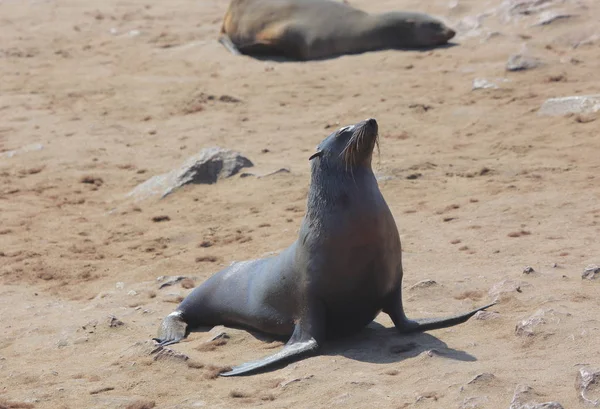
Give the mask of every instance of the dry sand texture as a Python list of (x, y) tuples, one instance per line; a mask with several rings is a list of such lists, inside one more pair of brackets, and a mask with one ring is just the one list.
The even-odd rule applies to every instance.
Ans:
[[(581, 364), (600, 369), (598, 281), (581, 279), (585, 267), (600, 260), (599, 118), (595, 114), (542, 117), (536, 113), (546, 98), (600, 93), (600, 3), (595, 0), (520, 0), (350, 1), (368, 11), (411, 9), (440, 15), (459, 31), (456, 47), (425, 52), (384, 51), (309, 63), (277, 63), (230, 55), (216, 40), (227, 0), (182, 1), (0, 1), (0, 6), (0, 203), (0, 407), (69, 408), (259, 408), (509, 408), (516, 385), (529, 385), (537, 402), (559, 401), (565, 408), (581, 407), (574, 383)], [(334, 129), (373, 116), (380, 122), (381, 152), (373, 163), (403, 239), (407, 314), (414, 316), (431, 316), (462, 311), (496, 298), (500, 302), (485, 315), (457, 327), (408, 337), (396, 336), (386, 315), (356, 337), (327, 345), (322, 354), (272, 372), (244, 378), (214, 378), (220, 368), (263, 356), (282, 345), (228, 328), (229, 340), (205, 344), (211, 333), (195, 333), (172, 350), (190, 357), (164, 356), (155, 361), (148, 353), (160, 322), (191, 289), (228, 263), (283, 249), (294, 240), (303, 214), (309, 179), (308, 157), (318, 142)], [(289, 167), (290, 171), (263, 178), (235, 176), (213, 185), (188, 186), (162, 200), (133, 203), (124, 195), (149, 177), (169, 171), (208, 145), (234, 149), (253, 160), (256, 174)], [(517, 52), (542, 63), (531, 70), (506, 72), (507, 59)], [(183, 275), (192, 279), (158, 290), (157, 276)], [(476, 78), (495, 83), (497, 88), (471, 89)], [(536, 314), (533, 324), (516, 331), (517, 324)], [(436, 285), (411, 287), (422, 280), (434, 280)], [(572, 17), (552, 19), (551, 12)], [(536, 272), (522, 274), (528, 265)]]

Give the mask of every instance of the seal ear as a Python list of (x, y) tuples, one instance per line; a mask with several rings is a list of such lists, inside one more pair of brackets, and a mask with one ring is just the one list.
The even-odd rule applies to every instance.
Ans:
[(318, 157), (322, 156), (323, 152), (322, 151), (318, 151), (316, 152), (312, 155), (309, 157), (309, 161), (310, 161), (315, 158)]

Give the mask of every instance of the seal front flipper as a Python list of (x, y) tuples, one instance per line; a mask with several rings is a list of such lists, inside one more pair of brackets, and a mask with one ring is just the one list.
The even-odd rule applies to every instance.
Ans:
[(319, 342), (322, 338), (322, 325), (314, 325), (314, 322), (303, 325), (302, 322), (296, 324), (294, 331), (290, 339), (282, 350), (274, 354), (255, 361), (244, 363), (233, 368), (228, 372), (221, 373), (220, 376), (233, 376), (249, 374), (258, 370), (264, 369), (275, 364), (282, 363), (303, 357), (316, 352), (320, 347)]
[(241, 55), (240, 51), (232, 41), (230, 37), (226, 34), (221, 34), (218, 40), (229, 52), (235, 55)]
[(258, 360), (245, 363), (235, 367), (231, 371), (222, 373), (219, 376), (235, 376), (249, 374), (257, 370), (262, 369), (277, 363), (281, 363), (316, 351), (319, 347), (318, 343), (313, 337), (305, 341), (297, 342), (292, 344), (288, 343), (282, 350), (277, 353)]
[(183, 339), (189, 334), (188, 325), (183, 319), (180, 311), (171, 312), (167, 317), (165, 317), (159, 329), (158, 337), (152, 339), (158, 343), (157, 347), (162, 347), (180, 342)]

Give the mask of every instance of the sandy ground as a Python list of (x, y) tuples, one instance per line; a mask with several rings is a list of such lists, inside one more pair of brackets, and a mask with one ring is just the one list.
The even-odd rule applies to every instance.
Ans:
[[(425, 52), (384, 51), (309, 63), (278, 63), (231, 55), (215, 41), (227, 0), (145, 2), (140, 0), (92, 2), (3, 0), (0, 9), (0, 407), (69, 408), (223, 408), (239, 407), (293, 408), (508, 408), (517, 384), (533, 387), (538, 402), (558, 401), (566, 408), (581, 407), (573, 382), (581, 365), (600, 367), (598, 282), (580, 278), (586, 265), (600, 262), (599, 121), (596, 116), (541, 117), (536, 110), (549, 97), (600, 93), (599, 3), (595, 0), (538, 2), (575, 15), (540, 26), (534, 25), (542, 12), (511, 14), (508, 7), (517, 1), (350, 1), (368, 12), (410, 8), (440, 15), (460, 31), (454, 47)], [(245, 378), (214, 378), (218, 369), (266, 355), (282, 344), (229, 328), (227, 342), (206, 344), (212, 333), (196, 332), (172, 350), (190, 356), (187, 362), (174, 356), (156, 360), (148, 353), (161, 320), (191, 290), (180, 284), (158, 290), (157, 276), (190, 276), (196, 285), (229, 263), (281, 250), (294, 241), (304, 211), (309, 179), (308, 158), (317, 143), (335, 128), (372, 116), (380, 122), (381, 150), (374, 163), (382, 191), (396, 219), (404, 246), (405, 308), (411, 317), (456, 313), (499, 299), (491, 314), (453, 328), (412, 336), (398, 336), (385, 314), (358, 336), (327, 344), (322, 353), (276, 371)], [(213, 185), (189, 186), (160, 201), (130, 202), (125, 193), (150, 177), (173, 169), (208, 145), (234, 149), (251, 158), (258, 174), (289, 166), (290, 172), (263, 178), (230, 178)], [(505, 63), (524, 46), (545, 64), (529, 71), (505, 72)], [(528, 333), (514, 331), (518, 323), (539, 312), (545, 318)], [(497, 82), (499, 89), (471, 90), (476, 77)], [(417, 281), (435, 279), (436, 286), (410, 289)], [(234, 96), (239, 102), (220, 101), (221, 95)], [(155, 223), (152, 218), (166, 215), (170, 220)], [(536, 273), (522, 274), (529, 265)]]

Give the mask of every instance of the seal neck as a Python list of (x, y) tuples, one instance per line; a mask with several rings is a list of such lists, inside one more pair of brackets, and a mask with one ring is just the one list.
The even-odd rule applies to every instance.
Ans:
[(314, 220), (325, 217), (333, 210), (342, 211), (352, 203), (356, 198), (367, 199), (372, 193), (373, 188), (378, 189), (376, 180), (370, 164), (370, 157), (360, 165), (345, 169), (341, 161), (333, 164), (326, 160), (317, 159), (312, 165), (311, 182), (308, 194), (308, 201), (306, 218)]

